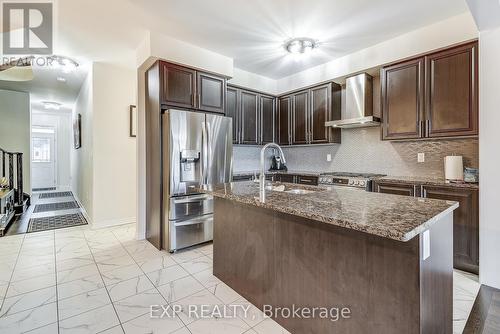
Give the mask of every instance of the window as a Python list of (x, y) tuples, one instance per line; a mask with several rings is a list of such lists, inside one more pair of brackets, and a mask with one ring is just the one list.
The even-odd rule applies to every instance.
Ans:
[(35, 162), (51, 162), (51, 151), (50, 138), (45, 138), (33, 137), (32, 142), (33, 140), (33, 148), (32, 153), (33, 151), (32, 161)]

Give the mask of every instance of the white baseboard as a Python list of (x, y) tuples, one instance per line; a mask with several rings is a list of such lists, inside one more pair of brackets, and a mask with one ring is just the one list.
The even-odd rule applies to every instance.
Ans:
[(122, 225), (134, 223), (136, 223), (136, 217), (131, 217), (127, 218), (117, 219), (103, 221), (97, 222), (92, 223), (91, 229), (98, 229), (105, 228)]
[(85, 208), (82, 204), (77, 195), (75, 191), (71, 189), (68, 189), (73, 192), (72, 193), (75, 200), (78, 204), (81, 210), (84, 217), (87, 221), (90, 226), (92, 226), (92, 222), (93, 223)]

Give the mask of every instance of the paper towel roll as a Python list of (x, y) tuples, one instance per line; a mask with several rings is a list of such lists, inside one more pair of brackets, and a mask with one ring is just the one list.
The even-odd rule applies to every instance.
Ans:
[(444, 158), (445, 172), (445, 178), (448, 180), (456, 180), (463, 181), (464, 177), (463, 166), (463, 157), (461, 156), (447, 156)]

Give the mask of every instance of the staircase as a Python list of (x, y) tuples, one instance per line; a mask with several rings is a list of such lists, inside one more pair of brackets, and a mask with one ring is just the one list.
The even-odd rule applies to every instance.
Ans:
[(0, 182), (0, 235), (1, 237), (15, 215), (21, 215), (26, 211), (30, 204), (30, 195), (23, 192), (23, 153), (17, 152), (10, 152), (0, 148), (1, 166), (0, 176), (4, 182)]

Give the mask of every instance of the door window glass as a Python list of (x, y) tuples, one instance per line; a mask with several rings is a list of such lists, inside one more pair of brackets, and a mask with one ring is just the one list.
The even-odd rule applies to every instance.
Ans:
[(32, 161), (35, 162), (51, 162), (51, 150), (50, 139), (48, 138), (41, 138), (33, 137), (33, 151), (32, 149), (33, 154)]

